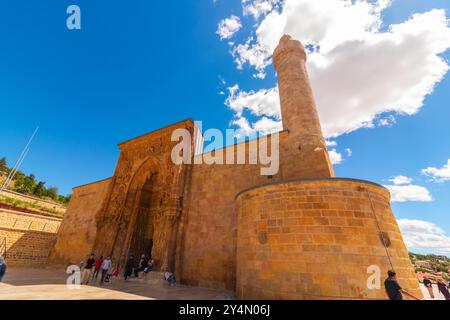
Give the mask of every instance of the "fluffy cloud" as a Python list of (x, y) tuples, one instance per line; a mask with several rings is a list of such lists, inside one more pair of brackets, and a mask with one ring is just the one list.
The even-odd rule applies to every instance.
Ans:
[[(341, 152), (339, 152), (334, 148), (332, 148), (328, 150), (328, 152), (330, 157), (330, 161), (331, 161), (333, 165), (337, 165), (341, 164), (344, 160), (346, 160), (344, 156)], [(344, 149), (346, 155), (346, 159), (352, 156), (352, 149), (348, 148)], [(327, 146), (328, 148), (337, 146), (337, 143), (334, 141), (326, 141)]]
[(343, 159), (343, 158), (342, 154), (336, 151), (336, 149), (332, 149), (328, 151), (329, 153), (330, 160), (333, 165), (337, 165), (342, 163)]
[(400, 219), (398, 223), (406, 244), (409, 249), (418, 249), (437, 250), (446, 253), (450, 253), (450, 239), (441, 228), (430, 222), (420, 220)]
[(422, 173), (430, 177), (433, 181), (438, 182), (442, 182), (450, 180), (450, 158), (447, 163), (441, 168), (428, 167), (428, 168), (422, 170)]
[(258, 72), (253, 76), (261, 79), (265, 78), (266, 73), (265, 72), (266, 67), (272, 62), (267, 58), (266, 50), (262, 46), (258, 44), (251, 46), (250, 44), (253, 38), (249, 38), (246, 43), (235, 46), (232, 50), (232, 54), (235, 60), (234, 60), (239, 70), (242, 70), (245, 63), (248, 62), (253, 65)]
[(432, 197), (429, 191), (424, 187), (416, 185), (409, 184), (405, 185), (384, 185), (391, 193), (391, 202), (404, 202), (413, 201), (428, 202), (433, 201)]
[(348, 157), (352, 156), (353, 152), (351, 148), (346, 148), (345, 151), (346, 152)]
[(333, 147), (337, 146), (337, 142), (335, 141), (329, 140), (324, 141), (326, 142), (326, 146), (329, 147)]
[(216, 33), (219, 35), (221, 40), (225, 39), (229, 39), (237, 32), (242, 28), (242, 25), (240, 20), (238, 16), (233, 15), (228, 18), (221, 20), (218, 25), (218, 29)]
[(273, 132), (277, 132), (282, 130), (282, 126), (281, 121), (277, 121), (266, 117), (263, 117), (251, 125), (248, 120), (243, 117), (239, 117), (231, 122), (231, 124), (236, 126), (239, 128), (236, 137), (239, 138), (246, 136), (252, 136), (258, 134), (265, 135), (269, 134)]
[(247, 92), (240, 90), (238, 84), (228, 88), (229, 92), (229, 96), (225, 102), (228, 107), (234, 111), (237, 117), (241, 117), (244, 110), (248, 110), (253, 116), (263, 116), (263, 115), (280, 120), (280, 109), (272, 107), (275, 105), (278, 106), (279, 97), (277, 88), (259, 90), (258, 92), (253, 91)]
[(270, 12), (276, 8), (278, 8), (278, 7), (281, 2), (281, 0), (243, 0), (243, 12), (245, 16), (252, 15), (256, 20), (260, 17)]
[(396, 125), (396, 119), (393, 115), (389, 115), (389, 116), (382, 118), (378, 120), (378, 125), (381, 126), (388, 127), (392, 127), (395, 123)]
[[(423, 104), (425, 97), (432, 92), (435, 86), (447, 73), (449, 66), (439, 55), (450, 48), (450, 30), (444, 10), (432, 10), (428, 12), (413, 15), (409, 20), (382, 29), (381, 12), (392, 3), (387, 0), (370, 1), (326, 0), (285, 0), (281, 7), (274, 5), (269, 13), (263, 9), (264, 18), (256, 25), (255, 35), (242, 44), (238, 44), (231, 50), (239, 69), (247, 65), (257, 70), (255, 77), (264, 78), (266, 67), (271, 64), (271, 55), (282, 34), (290, 34), (296, 39), (300, 40), (310, 48), (308, 63), (309, 72), (325, 135), (330, 138), (365, 127), (373, 127), (375, 120), (379, 119), (377, 125), (388, 126), (395, 124), (394, 116), (383, 117), (387, 113), (412, 115), (419, 111)], [(279, 111), (279, 101), (275, 99), (262, 99), (260, 103), (260, 109), (267, 111), (270, 116)], [(247, 0), (246, 5), (256, 5), (265, 1)], [(275, 92), (276, 88), (262, 90)], [(244, 98), (246, 92), (241, 92)]]
[(388, 180), (391, 182), (395, 185), (400, 185), (411, 184), (412, 180), (413, 179), (405, 176), (400, 175), (395, 177), (394, 177)]

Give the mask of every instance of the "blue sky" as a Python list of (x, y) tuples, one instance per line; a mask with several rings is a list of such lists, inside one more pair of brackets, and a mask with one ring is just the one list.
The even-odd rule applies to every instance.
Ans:
[[(40, 130), (21, 169), (27, 173), (33, 173), (50, 186), (57, 186), (62, 193), (70, 193), (72, 187), (108, 177), (113, 174), (118, 155), (117, 143), (189, 117), (203, 121), (203, 127), (225, 129), (239, 116), (230, 105), (234, 100), (229, 88), (237, 84), (241, 93), (257, 92), (276, 86), (276, 76), (270, 63), (264, 67), (265, 79), (255, 78), (258, 66), (244, 60), (242, 68), (238, 69), (235, 60), (240, 55), (232, 53), (238, 44), (244, 44), (251, 35), (256, 42), (258, 26), (264, 21), (266, 12), (257, 19), (250, 14), (244, 14), (242, 0), (227, 0), (179, 1), (170, 7), (166, 2), (138, 0), (131, 2), (118, 1), (56, 0), (38, 1), (4, 0), (0, 2), (0, 106), (4, 120), (0, 128), (0, 156), (5, 154), (11, 163), (16, 160), (35, 127), (40, 125)], [(397, 218), (428, 222), (442, 229), (444, 233), (429, 226), (431, 242), (436, 235), (449, 243), (450, 225), (450, 181), (434, 182), (420, 171), (427, 167), (442, 168), (450, 158), (450, 108), (450, 79), (448, 74), (440, 81), (435, 81), (434, 89), (413, 114), (399, 114), (401, 109), (386, 110), (374, 120), (374, 128), (339, 128), (333, 149), (344, 159), (335, 166), (337, 176), (367, 179), (386, 185), (393, 185), (388, 179), (401, 175), (413, 178), (410, 184), (427, 188), (434, 201), (393, 202), (393, 209)], [(387, 32), (389, 25), (405, 23), (414, 13), (425, 13), (434, 8), (445, 8), (447, 20), (450, 16), (450, 2), (442, 0), (397, 0), (381, 11), (382, 25), (377, 32)], [(217, 33), (219, 21), (234, 15), (239, 18), (241, 28), (230, 38), (221, 40)], [(71, 3), (80, 6), (82, 15), (82, 29), (69, 31), (66, 27), (66, 9)], [(420, 241), (413, 229), (424, 225), (405, 225), (405, 232), (411, 231), (411, 242)], [(394, 115), (396, 122), (384, 126), (376, 125), (377, 120)], [(251, 123), (257, 121), (256, 115), (246, 110), (243, 116)], [(431, 245), (414, 251), (442, 252)], [(449, 50), (438, 55), (449, 61)], [(394, 65), (403, 63), (392, 58)], [(387, 95), (384, 88), (378, 95)], [(321, 92), (318, 79), (317, 92)], [(314, 57), (311, 67), (314, 74)]]

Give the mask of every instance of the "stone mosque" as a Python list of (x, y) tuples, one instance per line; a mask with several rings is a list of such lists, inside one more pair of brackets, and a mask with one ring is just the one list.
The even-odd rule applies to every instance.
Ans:
[[(172, 132), (177, 128), (186, 129), (194, 135), (195, 125), (190, 118), (119, 144), (120, 154), (114, 174), (111, 178), (73, 188), (73, 195), (48, 261), (49, 265), (77, 264), (90, 253), (111, 257), (115, 265), (123, 266), (128, 256), (146, 254), (155, 259), (157, 271), (172, 271), (182, 284), (233, 291), (238, 299), (385, 299), (384, 287), (368, 287), (371, 270), (379, 270), (382, 281), (390, 268), (396, 270), (400, 286), (417, 296), (422, 297), (416, 276), (398, 226), (390, 206), (390, 192), (383, 187), (368, 181), (335, 177), (324, 139), (306, 67), (306, 52), (302, 44), (286, 35), (281, 38), (273, 57), (278, 80), (283, 129), (279, 134), (279, 171), (275, 176), (260, 175), (261, 164), (210, 165), (206, 164), (173, 164), (170, 153), (175, 144), (171, 139)], [(248, 157), (250, 140), (210, 152), (236, 152), (237, 148), (245, 148)]]

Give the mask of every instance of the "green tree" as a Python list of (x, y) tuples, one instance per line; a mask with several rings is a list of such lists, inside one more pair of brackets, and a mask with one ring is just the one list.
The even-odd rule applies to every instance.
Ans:
[(62, 195), (58, 195), (58, 200), (56, 201), (62, 204), (67, 205), (69, 202), (71, 198), (71, 194), (64, 196)]
[(14, 178), (14, 180), (17, 180), (25, 177), (25, 175), (22, 171), (18, 170), (19, 171), (16, 171)]
[(58, 189), (55, 187), (49, 187), (51, 188), (47, 188), (46, 196), (56, 201), (57, 201), (58, 197)]
[(8, 158), (4, 157), (0, 159), (0, 172), (1, 172), (5, 173), (7, 170), (8, 169), (7, 164), (7, 159)]
[(30, 176), (26, 176), (20, 177), (15, 179), (15, 189), (20, 192), (22, 193), (29, 194), (33, 194), (33, 192), (36, 186), (36, 182), (35, 177), (33, 174), (28, 175)]
[(41, 181), (39, 181), (35, 187), (33, 191), (33, 194), (38, 197), (42, 197), (45, 196), (46, 193), (45, 182)]

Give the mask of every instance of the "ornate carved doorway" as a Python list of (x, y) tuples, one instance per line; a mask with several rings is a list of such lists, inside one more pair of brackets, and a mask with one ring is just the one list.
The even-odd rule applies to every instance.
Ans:
[(148, 257), (152, 258), (152, 252), (155, 233), (155, 218), (156, 209), (159, 204), (160, 195), (154, 184), (156, 179), (156, 174), (152, 174), (144, 184), (141, 190), (136, 210), (136, 220), (128, 255), (133, 255), (137, 258), (144, 254)]
[(183, 198), (186, 178), (190, 166), (177, 164), (172, 161), (172, 151), (177, 142), (172, 141), (173, 131), (177, 128), (187, 129), (194, 135), (194, 123), (189, 119), (121, 143), (119, 147), (121, 152), (110, 188), (101, 209), (95, 216), (96, 228), (95, 238), (92, 251), (99, 255), (110, 255), (114, 264), (122, 269), (126, 263), (128, 256), (132, 254), (138, 256), (144, 253), (152, 256), (156, 264), (155, 270), (166, 270), (175, 271), (177, 262), (180, 265), (177, 246), (181, 244), (180, 228), (184, 228), (180, 222), (183, 210)]

